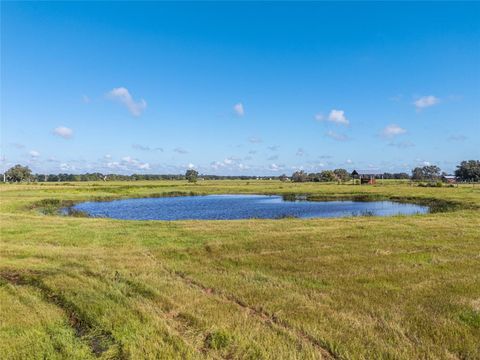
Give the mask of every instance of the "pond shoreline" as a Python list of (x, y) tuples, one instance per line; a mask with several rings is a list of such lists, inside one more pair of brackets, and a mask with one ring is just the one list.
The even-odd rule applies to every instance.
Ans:
[(156, 220), (165, 221), (188, 220), (221, 220), (298, 218), (302, 219), (317, 218), (332, 218), (366, 216), (388, 216), (426, 214), (431, 212), (430, 206), (404, 201), (394, 201), (390, 199), (380, 198), (366, 200), (365, 198), (335, 198), (322, 199), (304, 194), (204, 194), (196, 196), (179, 194), (175, 196), (124, 198), (99, 201), (86, 201), (62, 207), (58, 210), (64, 215), (80, 217), (109, 218), (123, 220)]

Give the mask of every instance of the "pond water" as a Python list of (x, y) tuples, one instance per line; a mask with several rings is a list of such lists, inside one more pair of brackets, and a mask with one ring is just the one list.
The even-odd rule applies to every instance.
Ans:
[(275, 219), (287, 217), (306, 218), (327, 218), (353, 216), (384, 216), (421, 214), (429, 212), (429, 207), (412, 204), (400, 203), (388, 201), (359, 202), (353, 201), (307, 201), (303, 200), (287, 201), (281, 196), (257, 195), (207, 195), (205, 196), (187, 196), (171, 197), (139, 198), (99, 202), (86, 202), (78, 204), (73, 207), (75, 210), (85, 212), (94, 217), (104, 217), (129, 220), (185, 220), (189, 219), (210, 220), (244, 219), (255, 218)]

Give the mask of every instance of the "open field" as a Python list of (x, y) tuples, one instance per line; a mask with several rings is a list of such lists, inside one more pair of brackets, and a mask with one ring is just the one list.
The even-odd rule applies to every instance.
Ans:
[[(1, 186), (0, 335), (0, 359), (144, 359), (156, 358), (327, 359), (480, 359), (480, 186), (461, 186), (457, 188), (422, 188), (394, 182), (373, 186), (298, 184), (273, 181), (204, 181), (194, 185), (179, 181), (158, 182), (76, 183)], [(456, 204), (451, 211), (405, 217), (357, 217), (338, 219), (309, 219), (210, 221), (127, 221), (58, 216), (54, 214), (55, 200), (43, 201), (43, 209), (33, 205), (44, 199), (76, 201), (90, 199), (160, 195), (173, 192), (218, 193), (302, 193), (316, 197), (413, 198), (429, 202), (436, 199)]]

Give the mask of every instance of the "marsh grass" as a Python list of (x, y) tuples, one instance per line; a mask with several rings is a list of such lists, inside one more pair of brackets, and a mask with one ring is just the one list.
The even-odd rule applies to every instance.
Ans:
[[(480, 331), (480, 187), (426, 188), (391, 182), (376, 186), (361, 186), (281, 183), (276, 181), (206, 181), (192, 185), (179, 181), (158, 182), (1, 185), (0, 190), (1, 252), (0, 275), (0, 358), (11, 359), (45, 358), (50, 359), (153, 359), (157, 358), (308, 359), (328, 358), (349, 359), (478, 359)], [(136, 221), (58, 216), (58, 209), (69, 204), (97, 199), (158, 196), (169, 192), (179, 194), (255, 193), (260, 194), (304, 194), (310, 199), (389, 199), (441, 204), (441, 211), (423, 215), (388, 217), (367, 216), (336, 219), (254, 219), (235, 221)]]

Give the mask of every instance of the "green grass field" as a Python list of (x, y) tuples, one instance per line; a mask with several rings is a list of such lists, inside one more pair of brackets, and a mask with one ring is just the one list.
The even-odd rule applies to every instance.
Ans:
[[(393, 182), (372, 186), (297, 184), (272, 181), (206, 181), (191, 185), (184, 182), (76, 183), (64, 184), (1, 185), (0, 336), (0, 359), (155, 359), (160, 358), (299, 359), (480, 359), (480, 187), (424, 188)], [(407, 198), (432, 203), (435, 199), (451, 205), (447, 211), (423, 215), (385, 218), (357, 217), (338, 219), (308, 219), (209, 221), (127, 221), (60, 216), (55, 214), (56, 199), (62, 202), (104, 198), (155, 196), (173, 192), (216, 193), (299, 193), (318, 198)]]

